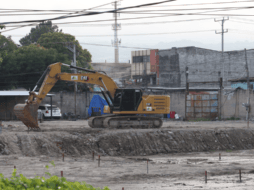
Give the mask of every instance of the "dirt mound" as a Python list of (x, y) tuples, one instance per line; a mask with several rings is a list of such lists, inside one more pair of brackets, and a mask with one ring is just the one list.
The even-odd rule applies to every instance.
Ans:
[(172, 131), (168, 129), (135, 130), (117, 130), (113, 131), (107, 130), (87, 130), (54, 131), (30, 132), (31, 133), (21, 132), (2, 133), (0, 136), (0, 154), (4, 155), (15, 154), (21, 154), (27, 156), (49, 155), (54, 156), (61, 154), (63, 152), (68, 155), (77, 156), (90, 154), (93, 152), (103, 155), (116, 156), (124, 156), (151, 155), (163, 153), (196, 152), (215, 150), (239, 150), (254, 149), (254, 144), (253, 131), (246, 129), (213, 130), (176, 130)]

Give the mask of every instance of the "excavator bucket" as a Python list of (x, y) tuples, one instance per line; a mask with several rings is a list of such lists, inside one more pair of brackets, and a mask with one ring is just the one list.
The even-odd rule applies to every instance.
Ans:
[(29, 129), (39, 129), (37, 117), (38, 117), (37, 109), (38, 111), (38, 105), (36, 104), (17, 104), (14, 108), (14, 112), (18, 119), (22, 121), (28, 128)]

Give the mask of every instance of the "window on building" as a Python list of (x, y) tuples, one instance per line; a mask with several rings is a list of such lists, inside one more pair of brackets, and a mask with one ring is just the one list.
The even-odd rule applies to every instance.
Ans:
[(150, 62), (150, 56), (148, 55), (146, 56), (134, 56), (133, 59), (133, 63), (139, 63), (146, 62)]

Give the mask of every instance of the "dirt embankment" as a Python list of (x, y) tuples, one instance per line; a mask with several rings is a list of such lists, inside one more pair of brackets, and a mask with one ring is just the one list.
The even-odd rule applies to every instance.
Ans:
[(96, 154), (112, 156), (126, 156), (151, 155), (163, 153), (194, 152), (199, 152), (213, 150), (233, 150), (254, 149), (254, 130), (250, 129), (227, 129), (223, 130), (217, 129), (204, 129), (200, 130), (196, 129), (186, 129), (172, 130), (168, 128), (143, 130), (113, 130), (87, 129), (72, 129), (66, 130), (50, 129), (42, 130), (42, 132), (32, 132), (4, 131), (0, 136), (0, 154), (4, 155), (15, 154), (21, 154), (25, 156), (33, 156), (44, 155), (57, 156), (63, 152), (67, 155), (80, 156), (90, 154), (94, 151)]

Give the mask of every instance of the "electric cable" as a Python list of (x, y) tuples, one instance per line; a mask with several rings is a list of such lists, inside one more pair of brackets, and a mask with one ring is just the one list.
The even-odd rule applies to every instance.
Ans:
[[(214, 17), (211, 17), (209, 18), (190, 19), (184, 20), (166, 21), (152, 22), (146, 22), (130, 23), (122, 23), (121, 25), (127, 26), (130, 25), (142, 25), (159, 24), (175, 23), (186, 22), (198, 21), (209, 20), (214, 20)], [(106, 27), (113, 25), (111, 24), (88, 24), (78, 25), (74, 23), (73, 24), (72, 26), (71, 24), (73, 23), (54, 23), (54, 25), (65, 25), (70, 24), (70, 28), (71, 27), (83, 26), (84, 27), (90, 26), (93, 27), (98, 27), (102, 26), (103, 27), (108, 26)], [(8, 27), (13, 27), (22, 26), (24, 25), (8, 25)], [(68, 27), (66, 26), (60, 26), (63, 27)], [(48, 25), (50, 24), (46, 24), (44, 25)], [(35, 23), (34, 25), (36, 25)]]
[[(114, 13), (119, 11), (124, 10), (130, 9), (143, 7), (148, 6), (160, 4), (170, 2), (177, 1), (175, 0), (168, 0), (166, 1), (156, 2), (152, 3), (137, 5), (138, 6), (133, 6), (125, 7), (114, 10), (105, 11), (101, 12), (91, 12), (75, 15), (62, 16), (48, 19), (32, 20), (16, 21), (8, 22), (4, 22), (0, 23), (2, 25), (18, 23), (24, 23), (39, 22), (48, 21), (59, 20), (69, 18), (74, 18), (83, 16), (87, 16), (103, 14), (108, 13)], [(71, 12), (70, 14), (72, 14)]]
[[(160, 11), (160, 12), (177, 11), (187, 11), (210, 10), (228, 10), (235, 9), (239, 10), (244, 9), (248, 9), (253, 8), (253, 6), (250, 6), (246, 7), (224, 7), (208, 8), (204, 8), (186, 9), (172, 9), (154, 10), (148, 10), (130, 11), (121, 11), (117, 13), (134, 14), (146, 14), (144, 13), (148, 14), (150, 12)], [(22, 16), (37, 15), (39, 16), (44, 15), (48, 15), (63, 14), (67, 14), (65, 13), (41, 13), (19, 14), (4, 14), (1, 12), (0, 11), (0, 16)], [(164, 14), (162, 13), (150, 13), (153, 14)], [(86, 9), (85, 11), (90, 12), (86, 10), (92, 10), (90, 9)], [(68, 13), (71, 14), (75, 14), (73, 13)], [(81, 12), (80, 10), (79, 12)], [(75, 13), (77, 13), (76, 11)], [(165, 14), (167, 14), (166, 12)]]
[[(184, 31), (172, 32), (156, 33), (148, 33), (132, 34), (120, 34), (117, 36), (139, 36), (154, 35), (158, 35), (171, 34), (175, 34), (190, 33), (208, 32), (214, 32), (214, 30), (198, 30), (196, 31)], [(114, 34), (110, 35), (112, 34), (108, 35), (74, 35), (72, 36), (79, 37), (106, 37), (111, 36)], [(13, 37), (21, 37), (24, 35), (10, 35)]]

